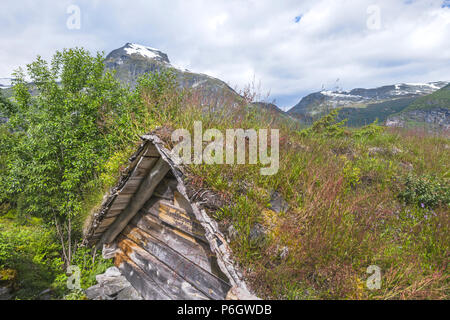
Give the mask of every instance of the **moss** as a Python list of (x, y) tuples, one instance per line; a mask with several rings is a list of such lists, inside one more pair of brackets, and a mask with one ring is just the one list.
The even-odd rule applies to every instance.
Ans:
[(7, 268), (8, 269), (0, 269), (0, 283), (14, 283), (17, 279), (17, 272), (16, 270)]

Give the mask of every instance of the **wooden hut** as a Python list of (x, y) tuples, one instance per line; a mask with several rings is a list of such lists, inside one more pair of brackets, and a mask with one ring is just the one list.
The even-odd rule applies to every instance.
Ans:
[(216, 222), (210, 218), (200, 204), (192, 202), (187, 195), (183, 179), (182, 168), (178, 166), (176, 159), (156, 135), (147, 135), (142, 137), (143, 142), (134, 155), (130, 159), (130, 163), (123, 173), (117, 185), (106, 195), (99, 211), (94, 214), (85, 234), (84, 244), (102, 248), (104, 258), (114, 258), (114, 264), (141, 295), (145, 299), (256, 299), (251, 294), (232, 260), (231, 251)]

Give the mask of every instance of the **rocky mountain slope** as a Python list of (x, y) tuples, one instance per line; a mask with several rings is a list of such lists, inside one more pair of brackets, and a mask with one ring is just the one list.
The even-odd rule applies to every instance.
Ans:
[(10, 78), (0, 78), (0, 89), (6, 89), (10, 88), (12, 83), (12, 79)]
[[(181, 87), (186, 88), (197, 88), (208, 94), (227, 94), (236, 97), (240, 97), (234, 90), (223, 81), (207, 75), (199, 73), (195, 73), (172, 65), (167, 55), (159, 50), (151, 47), (145, 46), (139, 44), (127, 43), (122, 47), (114, 50), (107, 55), (105, 59), (105, 66), (107, 70), (116, 72), (116, 77), (124, 84), (130, 85), (131, 89), (135, 87), (138, 78), (145, 73), (166, 70), (170, 70), (175, 73), (177, 80)], [(0, 78), (0, 89), (7, 98), (11, 95), (11, 78)]]
[[(201, 93), (202, 99), (209, 105), (214, 104), (217, 106), (223, 105), (224, 101), (240, 101), (242, 98), (238, 93), (222, 80), (200, 73), (196, 73), (186, 69), (175, 66), (171, 63), (167, 54), (155, 48), (133, 43), (127, 43), (122, 47), (114, 50), (106, 56), (105, 61), (106, 70), (116, 71), (116, 77), (123, 83), (128, 85), (132, 88), (136, 85), (138, 77), (146, 73), (164, 70), (170, 70), (175, 74), (177, 82), (182, 88), (191, 88)], [(258, 102), (253, 104), (256, 107), (265, 108), (276, 113), (286, 115), (283, 111), (271, 103)]]
[(430, 94), (446, 86), (449, 82), (440, 81), (438, 82), (399, 84), (383, 86), (377, 88), (367, 89), (359, 88), (348, 91), (322, 91), (314, 93), (302, 98), (300, 102), (287, 112), (287, 113), (300, 119), (309, 119), (317, 117), (335, 108), (344, 108), (341, 112), (341, 116), (354, 117), (354, 125), (362, 125), (364, 121), (369, 122), (373, 121), (374, 115), (384, 120), (390, 115), (401, 111), (412, 103), (416, 98)]
[(123, 83), (128, 84), (133, 88), (136, 84), (137, 80), (139, 76), (145, 73), (169, 69), (174, 72), (181, 87), (190, 88), (198, 88), (209, 93), (227, 93), (238, 96), (232, 88), (222, 81), (204, 74), (196, 73), (172, 65), (167, 55), (159, 50), (151, 47), (144, 46), (139, 44), (128, 43), (119, 49), (114, 50), (106, 56), (105, 63), (107, 69), (116, 71), (117, 78)]
[(439, 129), (450, 130), (450, 84), (431, 94), (418, 98), (403, 110), (389, 117), (386, 121), (386, 126), (395, 126), (404, 127), (418, 125), (423, 125), (435, 129)]

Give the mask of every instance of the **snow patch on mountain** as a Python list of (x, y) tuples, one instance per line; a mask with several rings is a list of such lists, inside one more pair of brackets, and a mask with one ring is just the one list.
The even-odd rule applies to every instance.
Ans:
[(405, 85), (412, 86), (424, 87), (428, 87), (432, 89), (437, 90), (441, 88), (441, 87), (436, 85), (436, 83), (432, 82), (430, 83), (405, 83)]
[[(189, 72), (189, 70), (181, 66), (171, 63), (168, 59), (167, 55), (158, 49), (151, 47), (135, 43), (128, 43), (123, 49), (127, 55), (131, 55), (136, 54), (149, 59), (155, 59), (166, 64), (167, 66), (178, 70), (184, 72)], [(118, 59), (116, 64), (123, 64), (123, 60)]]
[(345, 92), (339, 91), (321, 91), (320, 93), (326, 96), (328, 96), (336, 98), (340, 98), (344, 99), (347, 98), (351, 98), (360, 97), (359, 95), (355, 95), (349, 94)]
[(395, 89), (393, 93), (393, 95), (405, 95), (416, 94), (421, 95), (430, 94), (437, 90), (441, 89), (443, 87), (449, 83), (445, 82), (440, 82), (418, 83), (405, 83), (397, 84), (395, 85)]
[(154, 58), (161, 57), (160, 51), (154, 48), (137, 44), (129, 44), (128, 46), (124, 48), (127, 54), (131, 55), (134, 54), (138, 54), (145, 57), (150, 59)]
[(299, 103), (289, 110), (288, 113), (293, 114), (314, 115), (322, 113), (328, 110), (328, 107), (336, 108), (341, 107), (362, 107), (365, 105), (403, 98), (417, 97), (430, 94), (446, 86), (450, 82), (442, 81), (437, 82), (419, 83), (399, 83), (370, 89), (358, 88), (349, 91), (337, 90), (323, 90), (309, 95), (302, 98)]

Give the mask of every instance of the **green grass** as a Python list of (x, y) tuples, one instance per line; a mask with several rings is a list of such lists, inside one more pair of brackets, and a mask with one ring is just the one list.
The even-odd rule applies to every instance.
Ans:
[[(180, 92), (176, 87), (166, 83), (167, 78), (151, 75), (141, 80), (135, 95), (135, 110), (143, 114), (138, 121), (130, 115), (125, 131), (117, 134), (118, 146), (106, 162), (99, 164), (95, 176), (85, 187), (83, 193), (83, 213), (78, 223), (82, 223), (98, 205), (104, 192), (116, 182), (121, 169), (139, 141), (138, 135), (163, 127), (159, 132), (169, 148), (173, 146), (170, 137), (171, 130), (182, 128), (192, 131), (194, 121), (202, 120), (203, 129), (262, 128), (280, 130), (280, 169), (274, 176), (262, 176), (259, 172), (260, 165), (191, 165), (186, 167), (186, 184), (195, 188), (209, 189), (221, 197), (224, 205), (207, 213), (216, 219), (224, 233), (232, 224), (238, 234), (231, 242), (235, 260), (239, 263), (251, 288), (262, 298), (293, 299), (449, 299), (449, 279), (447, 267), (449, 236), (449, 175), (450, 142), (448, 137), (428, 134), (418, 130), (387, 129), (372, 125), (359, 129), (346, 128), (335, 121), (332, 114), (306, 129), (297, 122), (269, 111), (247, 107), (255, 96), (246, 90), (241, 100), (222, 100), (220, 108), (216, 108), (217, 99), (207, 100), (193, 90)], [(51, 256), (61, 250), (51, 244), (57, 243), (51, 230), (35, 226), (19, 225), (17, 221), (4, 220), (0, 233), (8, 245), (0, 247), (0, 260), (8, 262), (3, 267), (19, 270), (19, 278), (43, 275), (24, 282), (24, 298), (33, 298), (40, 289), (51, 285), (61, 289), (67, 276), (55, 266), (61, 257)], [(105, 269), (109, 262), (98, 259), (93, 264), (89, 249), (82, 249), (73, 260), (84, 267), (83, 286), (93, 285), (95, 275)], [(366, 268), (375, 264), (382, 269), (382, 288), (373, 291), (366, 288)], [(290, 205), (286, 212), (276, 213), (269, 208), (271, 191), (277, 191)], [(256, 224), (266, 229), (266, 236), (260, 241), (250, 237)], [(18, 248), (24, 245), (23, 255), (13, 257), (11, 247)], [(34, 269), (21, 272), (27, 261), (35, 261)], [(284, 247), (289, 253), (282, 258), (280, 253)], [(75, 292), (69, 298), (83, 298)], [(28, 230), (22, 237), (19, 230)], [(30, 248), (26, 243), (38, 243)], [(59, 296), (66, 296), (68, 292), (61, 292)]]
[[(449, 291), (446, 261), (449, 239), (448, 227), (449, 183), (449, 139), (441, 136), (433, 136), (414, 130), (389, 130), (373, 125), (358, 130), (346, 128), (329, 120), (306, 131), (302, 131), (292, 123), (275, 119), (268, 113), (261, 112), (257, 114), (240, 110), (226, 117), (195, 112), (195, 104), (186, 103), (187, 111), (169, 121), (170, 127), (176, 128), (181, 126), (190, 130), (193, 120), (203, 120), (204, 129), (210, 127), (223, 131), (227, 128), (280, 128), (280, 170), (275, 176), (260, 176), (258, 166), (242, 165), (205, 165), (189, 166), (189, 180), (195, 187), (213, 190), (227, 200), (227, 205), (211, 214), (225, 231), (232, 224), (239, 234), (231, 243), (233, 251), (253, 289), (263, 298), (302, 299), (447, 299)], [(267, 208), (271, 190), (277, 190), (291, 206), (287, 212), (275, 213)], [(382, 289), (371, 291), (366, 286), (368, 265), (378, 265), (382, 270)], [(268, 232), (265, 241), (255, 243), (250, 236), (250, 231), (256, 223), (262, 224)], [(279, 253), (284, 246), (290, 250), (286, 260), (280, 260)], [(410, 175), (418, 177), (416, 182), (407, 181)], [(373, 154), (373, 147), (383, 151)], [(427, 179), (424, 188), (422, 180)]]
[(405, 112), (415, 110), (427, 110), (435, 108), (443, 108), (450, 109), (450, 84), (430, 94), (419, 98), (413, 103), (404, 110)]
[(0, 269), (4, 271), (9, 270), (15, 270), (16, 277), (10, 281), (15, 289), (14, 295), (16, 299), (30, 299), (35, 298), (43, 291), (49, 288), (59, 291), (59, 289), (52, 286), (57, 274), (61, 272), (61, 266), (62, 262), (59, 256), (59, 247), (53, 234), (47, 229), (43, 227), (42, 222), (38, 219), (33, 219), (26, 221), (18, 222), (15, 216), (11, 213), (0, 217), (0, 236), (3, 242), (8, 244), (8, 248), (3, 247), (1, 251), (6, 258), (1, 260)]
[(403, 98), (399, 99), (385, 102), (370, 104), (363, 108), (341, 108), (339, 112), (339, 119), (348, 119), (347, 124), (352, 127), (360, 127), (374, 122), (377, 118), (380, 123), (384, 123), (388, 117), (394, 114), (398, 113), (402, 111), (414, 102), (417, 98)]
[[(40, 294), (50, 288), (50, 299), (62, 299), (71, 298), (84, 299), (84, 293), (80, 291), (70, 291), (66, 285), (68, 277), (63, 270), (63, 262), (61, 258), (61, 248), (53, 229), (47, 228), (41, 219), (33, 218), (24, 219), (18, 217), (14, 210), (5, 211), (4, 207), (0, 216), (0, 284), (11, 287), (13, 291), (13, 298), (19, 300), (40, 299), (44, 297)], [(81, 288), (85, 289), (95, 284), (95, 275), (102, 273), (112, 264), (110, 260), (105, 260), (97, 254), (94, 262), (91, 250), (87, 248), (79, 248), (76, 253), (72, 264), (80, 267), (81, 273)]]

